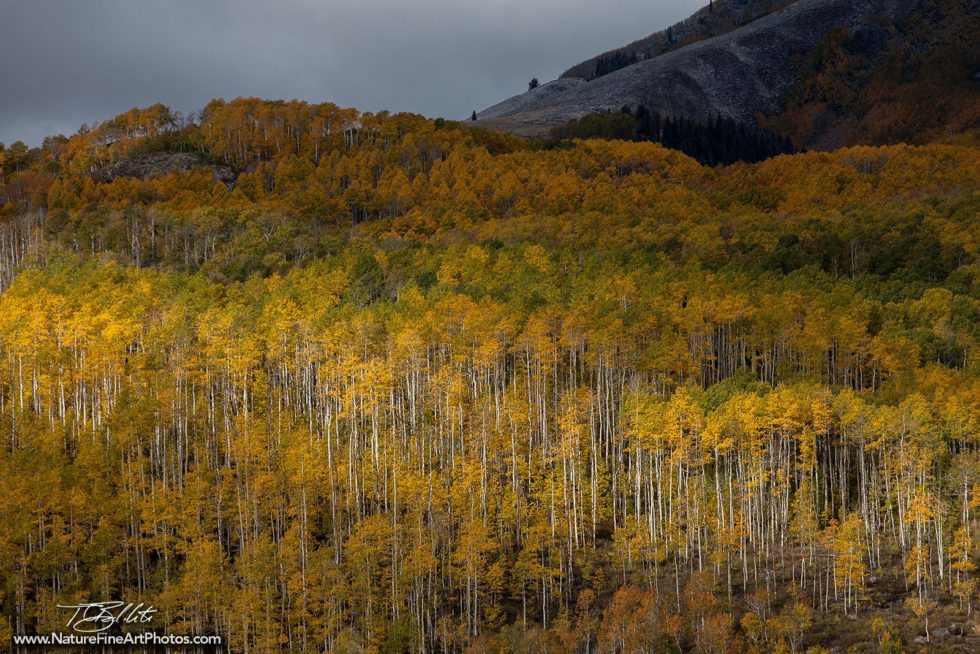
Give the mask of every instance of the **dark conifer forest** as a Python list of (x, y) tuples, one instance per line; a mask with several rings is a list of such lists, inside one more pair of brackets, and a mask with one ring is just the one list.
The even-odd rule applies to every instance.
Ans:
[(740, 161), (755, 163), (780, 154), (790, 154), (796, 151), (791, 141), (775, 132), (752, 124), (739, 123), (730, 118), (710, 117), (706, 123), (683, 117), (663, 117), (648, 110), (645, 105), (640, 105), (633, 111), (626, 105), (617, 113), (595, 113), (554, 129), (551, 134), (553, 140), (598, 138), (633, 141), (648, 141), (661, 144), (668, 149), (679, 150), (706, 166), (734, 163)]

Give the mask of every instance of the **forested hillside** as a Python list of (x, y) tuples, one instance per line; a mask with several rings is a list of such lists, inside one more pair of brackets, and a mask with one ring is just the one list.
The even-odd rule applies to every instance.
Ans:
[[(196, 116), (182, 117), (160, 105), (130, 112), (31, 150), (18, 143), (0, 150), (0, 635), (51, 631), (65, 622), (56, 605), (115, 598), (154, 604), (170, 632), (224, 635), (232, 651), (427, 652), (688, 652), (975, 651), (980, 460), (980, 151), (973, 133), (922, 146), (857, 147), (712, 168), (658, 144), (575, 140), (555, 148), (415, 115), (364, 114), (328, 105), (241, 99), (212, 102)], [(106, 175), (109, 166), (158, 150), (191, 153), (214, 166), (141, 178)], [(215, 175), (222, 165), (238, 175), (230, 186)]]

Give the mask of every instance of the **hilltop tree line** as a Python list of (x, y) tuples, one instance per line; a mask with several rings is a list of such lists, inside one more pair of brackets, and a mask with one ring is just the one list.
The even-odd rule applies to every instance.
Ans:
[(637, 56), (634, 52), (617, 51), (609, 55), (602, 55), (596, 61), (594, 71), (588, 79), (595, 79), (635, 63), (638, 61)]
[[(0, 638), (61, 628), (60, 604), (122, 598), (153, 603), (171, 633), (222, 634), (233, 651), (426, 652), (821, 652), (846, 638), (866, 649), (908, 648), (938, 625), (971, 624), (978, 596), (976, 531), (980, 501), (980, 194), (980, 158), (974, 137), (923, 147), (862, 147), (712, 167), (651, 142), (576, 140), (554, 147), (412, 115), (365, 114), (329, 105), (239, 99), (212, 102), (193, 120), (169, 120), (161, 108), (142, 109), (0, 160), (0, 480)], [(231, 190), (206, 168), (140, 180), (91, 174), (137, 153), (163, 149), (190, 152), (237, 169)]]

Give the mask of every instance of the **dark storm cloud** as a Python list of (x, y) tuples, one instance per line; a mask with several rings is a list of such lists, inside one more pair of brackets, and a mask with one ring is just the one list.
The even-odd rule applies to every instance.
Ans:
[(75, 132), (81, 124), (104, 120), (135, 106), (146, 106), (158, 101), (185, 112), (201, 109), (211, 98), (249, 96), (331, 102), (364, 110), (408, 111), (459, 119), (523, 90), (532, 75), (548, 81), (576, 63), (606, 49), (622, 45), (687, 16), (704, 3), (700, 0), (615, 0), (603, 3), (592, 0), (469, 0), (361, 0), (348, 2), (293, 0), (11, 0), (0, 15), (0, 142), (24, 141), (35, 146), (48, 134)]

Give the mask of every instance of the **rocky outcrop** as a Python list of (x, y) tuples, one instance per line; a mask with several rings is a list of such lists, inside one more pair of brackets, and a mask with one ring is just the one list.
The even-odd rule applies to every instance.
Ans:
[(688, 117), (702, 120), (713, 114), (749, 122), (757, 113), (772, 114), (779, 110), (779, 96), (800, 78), (800, 55), (812, 50), (828, 32), (838, 27), (847, 27), (865, 43), (880, 43), (894, 34), (894, 24), (913, 11), (918, 3), (899, 0), (800, 0), (787, 7), (722, 36), (702, 41), (619, 70), (591, 81), (561, 79), (505, 101), (478, 113), (478, 117), (486, 126), (518, 132), (541, 131), (588, 114), (642, 104), (663, 115)]
[(155, 152), (133, 157), (101, 169), (93, 173), (93, 177), (102, 181), (110, 181), (119, 177), (146, 179), (153, 176), (167, 174), (174, 172), (184, 172), (197, 168), (209, 168), (213, 173), (216, 181), (224, 183), (229, 189), (233, 188), (237, 177), (229, 166), (210, 164), (198, 155), (189, 153)]

